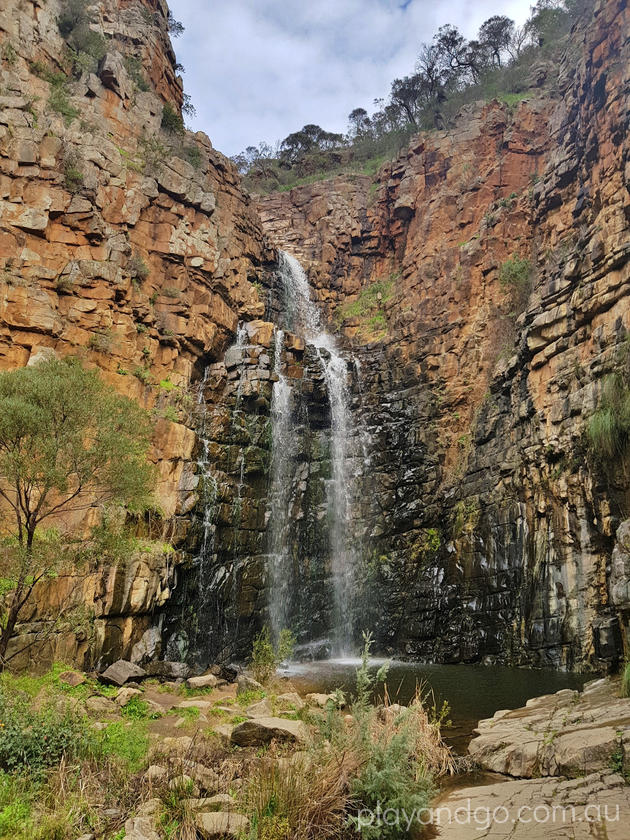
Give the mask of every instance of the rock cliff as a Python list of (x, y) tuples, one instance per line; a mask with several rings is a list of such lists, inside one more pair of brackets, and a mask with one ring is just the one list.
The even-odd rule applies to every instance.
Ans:
[[(21, 633), (28, 638), (65, 603), (88, 611), (80, 627), (58, 628), (42, 657), (110, 661), (121, 656), (208, 659), (245, 655), (268, 605), (272, 386), (278, 375), (273, 322), (283, 327), (275, 248), (285, 249), (304, 264), (322, 309), (354, 364), (349, 374), (354, 486), (348, 527), (361, 556), (356, 629), (374, 627), (382, 650), (444, 662), (491, 660), (589, 669), (615, 665), (622, 653), (629, 620), (627, 527), (615, 533), (628, 514), (629, 484), (621, 464), (602, 464), (587, 446), (586, 425), (602, 399), (607, 376), (627, 366), (630, 293), (629, 24), (626, 0), (599, 2), (592, 19), (575, 27), (562, 63), (532, 68), (533, 91), (516, 104), (482, 103), (465, 108), (453, 130), (418, 135), (401, 155), (373, 176), (345, 175), (253, 200), (241, 188), (235, 168), (204, 135), (181, 132), (182, 86), (168, 34), (168, 10), (163, 0), (103, 0), (93, 6), (99, 56), (70, 50), (59, 30), (60, 0), (7, 0), (0, 15), (0, 368), (15, 368), (52, 354), (77, 354), (100, 368), (107, 380), (153, 412), (160, 515), (138, 526), (175, 544), (176, 552), (67, 574), (40, 591)], [(291, 476), (291, 550), (295, 552), (296, 626), (302, 638), (325, 636), (330, 626), (330, 546), (321, 536), (331, 472), (331, 416), (320, 358), (301, 338), (287, 333), (280, 362), (293, 387), (296, 445)]]
[[(198, 490), (193, 383), (201, 378), (205, 365), (220, 358), (234, 336), (239, 319), (256, 317), (264, 311), (254, 281), (260, 281), (273, 254), (266, 249), (258, 218), (231, 162), (214, 150), (206, 135), (163, 130), (165, 104), (177, 120), (183, 89), (167, 30), (167, 6), (163, 0), (106, 0), (95, 5), (91, 31), (102, 37), (102, 59), (78, 65), (58, 29), (59, 0), (8, 1), (0, 8), (0, 366), (5, 369), (28, 364), (51, 353), (81, 355), (87, 364), (98, 366), (107, 380), (152, 411), (155, 422), (153, 457), (159, 469), (158, 497), (163, 525), (151, 525), (184, 547)], [(95, 655), (124, 656), (154, 622), (151, 616), (168, 596), (173, 580), (173, 558), (163, 557), (161, 562), (135, 562), (125, 571), (102, 568), (82, 580), (87, 611), (96, 615), (99, 640)], [(44, 619), (67, 592), (63, 580), (40, 592), (33, 620)], [(69, 632), (54, 636), (68, 658), (86, 647)], [(139, 598), (129, 591), (136, 586), (146, 590)]]
[[(606, 376), (624, 366), (627, 355), (630, 202), (628, 161), (629, 21), (625, 0), (597, 4), (592, 20), (575, 28), (561, 66), (533, 68), (538, 89), (513, 106), (495, 102), (468, 107), (453, 131), (420, 135), (396, 161), (381, 168), (376, 178), (358, 175), (342, 176), (258, 199), (261, 218), (273, 241), (304, 261), (320, 300), (361, 365), (355, 406), (371, 436), (372, 459), (364, 480), (363, 537), (372, 549), (364, 578), (372, 578), (373, 626), (379, 627), (379, 642), (391, 650), (442, 661), (475, 661), (485, 657), (541, 665), (602, 667), (620, 656), (629, 607), (623, 582), (613, 581), (619, 596), (610, 603), (610, 559), (617, 527), (627, 515), (627, 481), (618, 465), (612, 474), (588, 454), (584, 429), (600, 401)], [(621, 554), (616, 573), (625, 576)]]

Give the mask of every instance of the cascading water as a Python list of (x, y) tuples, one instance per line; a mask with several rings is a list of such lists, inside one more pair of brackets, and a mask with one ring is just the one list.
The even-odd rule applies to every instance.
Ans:
[(288, 542), (289, 508), (292, 473), (291, 464), (295, 442), (291, 420), (291, 386), (282, 372), (282, 353), (284, 342), (284, 331), (276, 329), (275, 341), (274, 374), (278, 377), (273, 387), (271, 410), (272, 435), (271, 480), (269, 502), (270, 587), (269, 605), (272, 634), (277, 639), (282, 629), (288, 626), (288, 607), (293, 574)]
[[(299, 262), (289, 254), (281, 251), (279, 265), (284, 298), (284, 320), (288, 330), (303, 337), (316, 350), (326, 385), (330, 410), (330, 435), (331, 477), (327, 489), (328, 514), (325, 521), (330, 545), (334, 604), (333, 625), (334, 642), (337, 653), (349, 652), (352, 646), (352, 624), (355, 556), (351, 543), (350, 524), (353, 474), (349, 467), (351, 420), (348, 386), (348, 365), (338, 350), (335, 340), (322, 326), (320, 314), (311, 296), (307, 277)], [(272, 403), (272, 459), (270, 501), (270, 549), (271, 583), (270, 612), (273, 630), (277, 632), (286, 624), (293, 565), (287, 541), (287, 528), (290, 518), (290, 464), (292, 456), (291, 389), (282, 373), (281, 360), (284, 334), (279, 330), (276, 335), (276, 374), (278, 378), (274, 385)]]

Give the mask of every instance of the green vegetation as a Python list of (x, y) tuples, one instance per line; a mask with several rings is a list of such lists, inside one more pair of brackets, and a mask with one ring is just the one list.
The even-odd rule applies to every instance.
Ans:
[(630, 387), (622, 373), (614, 373), (605, 380), (598, 409), (591, 417), (588, 427), (588, 436), (591, 450), (601, 462), (613, 464), (619, 458), (625, 458), (628, 452), (628, 446), (630, 442)]
[(194, 169), (199, 170), (201, 167), (203, 161), (201, 151), (198, 145), (189, 144), (183, 147), (183, 153), (186, 160), (192, 165)]
[(43, 703), (36, 709), (30, 704), (28, 694), (19, 692), (8, 692), (4, 686), (0, 690), (0, 767), (6, 771), (27, 770), (36, 775), (57, 764), (64, 755), (70, 758), (85, 755), (93, 744), (94, 738), (88, 731), (86, 719), (75, 711), (68, 703), (63, 704), (47, 701)]
[(152, 379), (151, 375), (150, 368), (145, 366), (137, 365), (132, 369), (132, 375), (136, 377), (141, 382), (145, 385), (149, 385), (152, 383)]
[(138, 287), (149, 277), (150, 271), (146, 263), (138, 251), (134, 251), (127, 265), (127, 269), (134, 285)]
[(17, 60), (17, 53), (13, 45), (10, 41), (5, 41), (0, 51), (0, 56), (9, 66), (13, 66)]
[(234, 159), (249, 190), (262, 193), (287, 189), (339, 173), (356, 172), (374, 173), (385, 160), (395, 158), (416, 132), (452, 128), (463, 106), (480, 101), (497, 99), (505, 104), (511, 113), (528, 94), (532, 67), (539, 61), (556, 61), (566, 48), (571, 27), (577, 18), (591, 13), (594, 0), (537, 0), (525, 25), (518, 28), (508, 16), (496, 15), (484, 21), (475, 39), (467, 40), (455, 25), (442, 26), (430, 43), (421, 46), (414, 73), (392, 81), (388, 98), (375, 101), (376, 109), (371, 115), (362, 107), (354, 108), (348, 116), (347, 134), (330, 133), (316, 124), (307, 124), (272, 147), (267, 143), (248, 147)]
[(422, 530), (417, 540), (413, 543), (410, 554), (410, 558), (414, 564), (416, 563), (425, 564), (433, 561), (441, 546), (442, 542), (440, 531), (434, 527)]
[(530, 260), (515, 255), (502, 264), (499, 271), (499, 280), (502, 287), (510, 297), (511, 311), (511, 316), (516, 317), (522, 312), (526, 305), (531, 291), (532, 281), (532, 265)]
[(480, 519), (481, 509), (478, 497), (472, 496), (465, 500), (461, 500), (455, 504), (452, 531), (453, 540), (465, 535), (471, 536), (478, 524)]
[(450, 754), (440, 740), (439, 715), (430, 717), (423, 707), (419, 695), (410, 707), (400, 710), (384, 705), (374, 706), (372, 702), (376, 688), (386, 677), (387, 665), (375, 673), (368, 660), (373, 638), (366, 633), (361, 665), (356, 672), (356, 693), (351, 708), (351, 718), (344, 719), (337, 708), (344, 698), (329, 703), (324, 713), (308, 718), (319, 729), (302, 760), (292, 760), (280, 768), (273, 753), (263, 755), (251, 769), (247, 785), (242, 796), (242, 805), (252, 821), (252, 837), (263, 838), (288, 837), (305, 840), (315, 837), (341, 837), (356, 832), (363, 838), (391, 838), (405, 836), (400, 827), (387, 826), (378, 815), (371, 824), (358, 818), (363, 809), (376, 810), (377, 802), (382, 812), (389, 808), (405, 808), (410, 815), (414, 808), (425, 807), (434, 788), (435, 776), (451, 768)]
[(168, 133), (183, 135), (185, 129), (183, 119), (176, 109), (168, 102), (164, 104), (162, 113), (161, 126)]
[(389, 278), (372, 283), (361, 290), (355, 300), (343, 304), (338, 307), (334, 317), (338, 330), (350, 319), (359, 319), (357, 338), (362, 341), (375, 341), (382, 340), (387, 334), (388, 325), (385, 304), (391, 299), (397, 274), (392, 274)]
[(151, 86), (147, 80), (143, 73), (143, 67), (141, 59), (133, 55), (126, 55), (124, 60), (125, 67), (129, 76), (134, 83), (137, 89), (142, 92), (146, 92), (150, 90)]
[(75, 75), (79, 76), (85, 72), (95, 72), (99, 62), (104, 56), (107, 50), (107, 42), (102, 35), (91, 28), (90, 24), (94, 22), (94, 16), (88, 0), (63, 0), (59, 17), (57, 22), (59, 31), (68, 46), (68, 51)]
[(81, 167), (81, 161), (76, 151), (70, 150), (65, 154), (63, 162), (64, 184), (67, 190), (73, 193), (77, 192), (82, 188), (84, 181), (84, 176)]
[(15, 581), (13, 593), (2, 605), (2, 631), (0, 635), (0, 668), (4, 666), (8, 646), (20, 614), (38, 582), (47, 578), (66, 560), (72, 545), (54, 532), (45, 532), (39, 527), (52, 515), (110, 504), (125, 506), (132, 511), (140, 511), (149, 506), (153, 472), (146, 458), (151, 434), (147, 413), (131, 400), (120, 396), (92, 370), (86, 370), (76, 358), (54, 360), (0, 374), (0, 493), (7, 508), (7, 525), (13, 517), (13, 529), (6, 535), (0, 555), (1, 577)]
[(254, 639), (252, 651), (251, 665), (255, 678), (262, 683), (268, 682), (275, 672), (279, 664), (291, 657), (295, 646), (295, 637), (290, 630), (284, 629), (280, 632), (278, 640), (273, 644), (269, 629), (266, 625)]
[(630, 662), (626, 662), (622, 673), (621, 684), (621, 697), (630, 697)]

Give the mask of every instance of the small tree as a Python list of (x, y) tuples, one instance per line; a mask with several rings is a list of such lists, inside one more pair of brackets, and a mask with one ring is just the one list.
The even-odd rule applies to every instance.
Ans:
[(112, 504), (124, 505), (137, 513), (150, 505), (153, 470), (146, 457), (151, 437), (148, 414), (133, 401), (119, 395), (101, 379), (96, 371), (85, 369), (76, 358), (63, 360), (51, 360), (29, 367), (0, 374), (0, 500), (8, 514), (1, 523), (9, 542), (5, 553), (4, 588), (9, 594), (0, 634), (0, 670), (4, 665), (7, 648), (20, 614), (38, 582), (48, 575), (63, 552), (44, 540), (36, 541), (41, 525), (56, 516)]

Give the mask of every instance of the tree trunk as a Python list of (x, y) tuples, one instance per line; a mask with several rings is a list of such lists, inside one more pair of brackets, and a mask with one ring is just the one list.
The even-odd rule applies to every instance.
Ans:
[(5, 660), (8, 647), (10, 640), (13, 636), (19, 613), (19, 599), (14, 598), (8, 613), (7, 622), (0, 635), (0, 672), (4, 670), (5, 666)]

